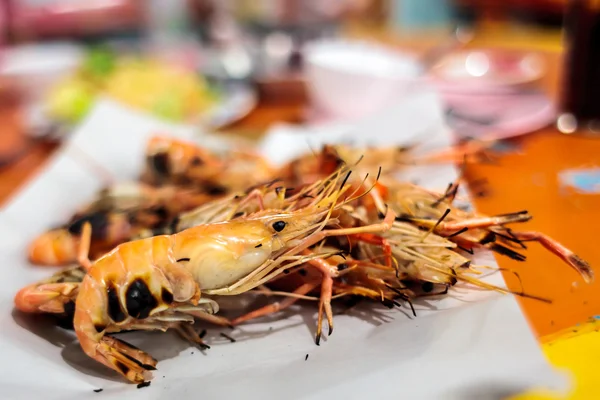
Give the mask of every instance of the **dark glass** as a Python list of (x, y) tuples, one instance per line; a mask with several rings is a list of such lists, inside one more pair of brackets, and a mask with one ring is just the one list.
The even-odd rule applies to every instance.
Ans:
[(558, 121), (558, 126), (560, 130), (566, 133), (589, 131), (597, 131), (600, 126), (600, 0), (569, 0), (565, 9), (564, 32), (565, 36), (564, 73), (562, 82), (561, 101), (561, 115)]

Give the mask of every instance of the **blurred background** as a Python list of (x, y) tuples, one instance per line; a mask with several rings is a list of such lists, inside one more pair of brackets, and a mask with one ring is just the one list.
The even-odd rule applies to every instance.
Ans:
[[(411, 89), (429, 87), (439, 96), (445, 119), (456, 141), (475, 141), (500, 153), (500, 162), (469, 165), (465, 171), (478, 211), (492, 215), (511, 209), (528, 209), (535, 217), (530, 229), (544, 231), (596, 265), (598, 258), (594, 220), (600, 220), (599, 120), (600, 116), (600, 50), (600, 0), (95, 0), (0, 0), (0, 201), (4, 202), (39, 169), (86, 116), (99, 98), (108, 97), (138, 111), (174, 123), (192, 124), (203, 130), (255, 140), (276, 124), (310, 126), (377, 118), (377, 113), (411, 98)], [(520, 279), (506, 273), (507, 284), (515, 290), (533, 284), (554, 300), (552, 305), (518, 299), (539, 338), (570, 330), (600, 311), (598, 284), (578, 288), (541, 249), (531, 248), (531, 262), (524, 266), (512, 260), (500, 259), (502, 268), (519, 271)], [(568, 344), (544, 349), (556, 365), (573, 367), (588, 389), (597, 392), (596, 369), (588, 366), (590, 343), (577, 347)], [(475, 182), (486, 182), (485, 190), (473, 189)], [(588, 391), (580, 398), (593, 398)], [(596, 355), (600, 352), (595, 338)]]
[(317, 123), (368, 116), (397, 99), (412, 84), (428, 84), (438, 89), (444, 102), (449, 123), (461, 137), (482, 137), (494, 130), (496, 140), (524, 134), (555, 123), (562, 132), (594, 131), (596, 109), (588, 100), (598, 83), (594, 76), (598, 67), (591, 43), (596, 32), (596, 2), (591, 0), (317, 0), (144, 0), (1, 0), (0, 7), (0, 164), (7, 167), (36, 147), (45, 155), (83, 118), (100, 96), (109, 96), (135, 108), (173, 122), (194, 123), (212, 130), (236, 130), (250, 137), (257, 137), (274, 122)]

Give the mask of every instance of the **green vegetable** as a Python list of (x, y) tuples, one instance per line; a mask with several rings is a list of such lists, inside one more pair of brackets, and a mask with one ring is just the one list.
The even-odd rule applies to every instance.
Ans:
[(102, 79), (106, 77), (114, 70), (116, 63), (116, 55), (109, 49), (105, 47), (97, 47), (90, 50), (87, 55), (83, 65), (83, 71), (93, 79)]
[(152, 111), (156, 116), (167, 119), (173, 121), (182, 121), (184, 114), (183, 110), (184, 108), (182, 104), (181, 99), (175, 97), (171, 95), (162, 96), (157, 98), (152, 110)]
[(85, 116), (94, 102), (95, 97), (93, 91), (86, 85), (80, 82), (71, 82), (55, 88), (49, 99), (48, 105), (50, 114), (60, 119), (73, 123), (77, 122)]

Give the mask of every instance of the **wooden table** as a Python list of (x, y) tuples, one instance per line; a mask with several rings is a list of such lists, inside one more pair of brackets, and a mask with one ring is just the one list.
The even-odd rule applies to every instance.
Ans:
[[(470, 165), (467, 171), (468, 180), (473, 181), (485, 178), (488, 182), (488, 195), (474, 200), (479, 211), (489, 214), (494, 214), (526, 209), (534, 216), (527, 229), (542, 231), (563, 243), (589, 262), (593, 267), (600, 265), (600, 254), (595, 233), (596, 223), (600, 222), (600, 195), (589, 195), (565, 192), (559, 188), (558, 173), (566, 169), (594, 167), (600, 158), (600, 139), (562, 135), (553, 127), (547, 127), (537, 132), (514, 139), (513, 143), (521, 147), (521, 152), (501, 156), (497, 165)], [(600, 341), (591, 336), (597, 328), (595, 324), (576, 327), (600, 313), (600, 279), (588, 286), (570, 268), (537, 244), (533, 243), (529, 246), (527, 262), (522, 263), (498, 256), (499, 266), (519, 273), (524, 291), (551, 299), (552, 304), (526, 299), (518, 300), (535, 333), (539, 338), (550, 360), (577, 373), (579, 381), (576, 394), (586, 397), (593, 382), (593, 367), (586, 362), (586, 353), (600, 354)], [(21, 160), (0, 171), (0, 203), (2, 203), (41, 168), (55, 149), (56, 145), (40, 144), (34, 146)], [(295, 104), (284, 106), (260, 106), (250, 115), (231, 128), (262, 132), (274, 121), (297, 121), (302, 119), (304, 104)], [(548, 73), (541, 84), (551, 96), (557, 97), (560, 72), (560, 47), (554, 35), (554, 39), (537, 41), (549, 63)], [(18, 105), (7, 103), (0, 108), (0, 136), (18, 136), (21, 129), (18, 117)], [(474, 41), (473, 46), (494, 44), (515, 47), (516, 41), (507, 39), (505, 33), (501, 39), (493, 35)], [(517, 290), (521, 287), (513, 274), (506, 273), (505, 278), (512, 289)], [(532, 40), (521, 39), (522, 44), (529, 46)], [(564, 331), (571, 333), (569, 338), (565, 338)], [(563, 338), (557, 343), (556, 334)]]

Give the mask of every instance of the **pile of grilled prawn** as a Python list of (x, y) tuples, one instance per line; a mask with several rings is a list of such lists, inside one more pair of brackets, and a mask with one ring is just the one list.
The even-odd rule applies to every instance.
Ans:
[[(15, 305), (21, 312), (58, 315), (69, 321), (85, 354), (123, 376), (127, 381), (140, 384), (149, 380), (158, 363), (151, 355), (110, 335), (127, 330), (173, 330), (194, 344), (208, 348), (192, 325), (197, 319), (221, 326), (235, 326), (279, 311), (303, 299), (318, 297), (317, 345), (322, 335), (323, 318), (327, 320), (329, 335), (333, 332), (332, 302), (343, 297), (366, 298), (391, 308), (411, 304), (414, 299), (426, 296), (444, 296), (459, 282), (476, 287), (507, 293), (513, 293), (477, 278), (487, 266), (474, 265), (472, 253), (481, 248), (524, 262), (525, 242), (535, 241), (563, 260), (588, 283), (595, 277), (588, 263), (552, 238), (538, 232), (513, 230), (509, 225), (528, 222), (532, 216), (524, 211), (492, 216), (481, 215), (454, 205), (459, 182), (452, 182), (442, 194), (394, 178), (394, 171), (416, 161), (405, 149), (355, 149), (344, 146), (325, 146), (319, 153), (304, 156), (276, 169), (257, 155), (245, 152), (221, 157), (197, 145), (157, 136), (148, 142), (144, 171), (139, 181), (106, 189), (62, 226), (48, 230), (32, 241), (28, 255), (30, 262), (42, 266), (64, 266), (47, 279), (24, 287), (15, 295)], [(250, 292), (275, 293), (286, 298), (231, 319), (220, 316), (217, 299)], [(428, 157), (426, 163), (448, 159), (439, 154)], [(537, 298), (522, 291), (514, 295)]]

